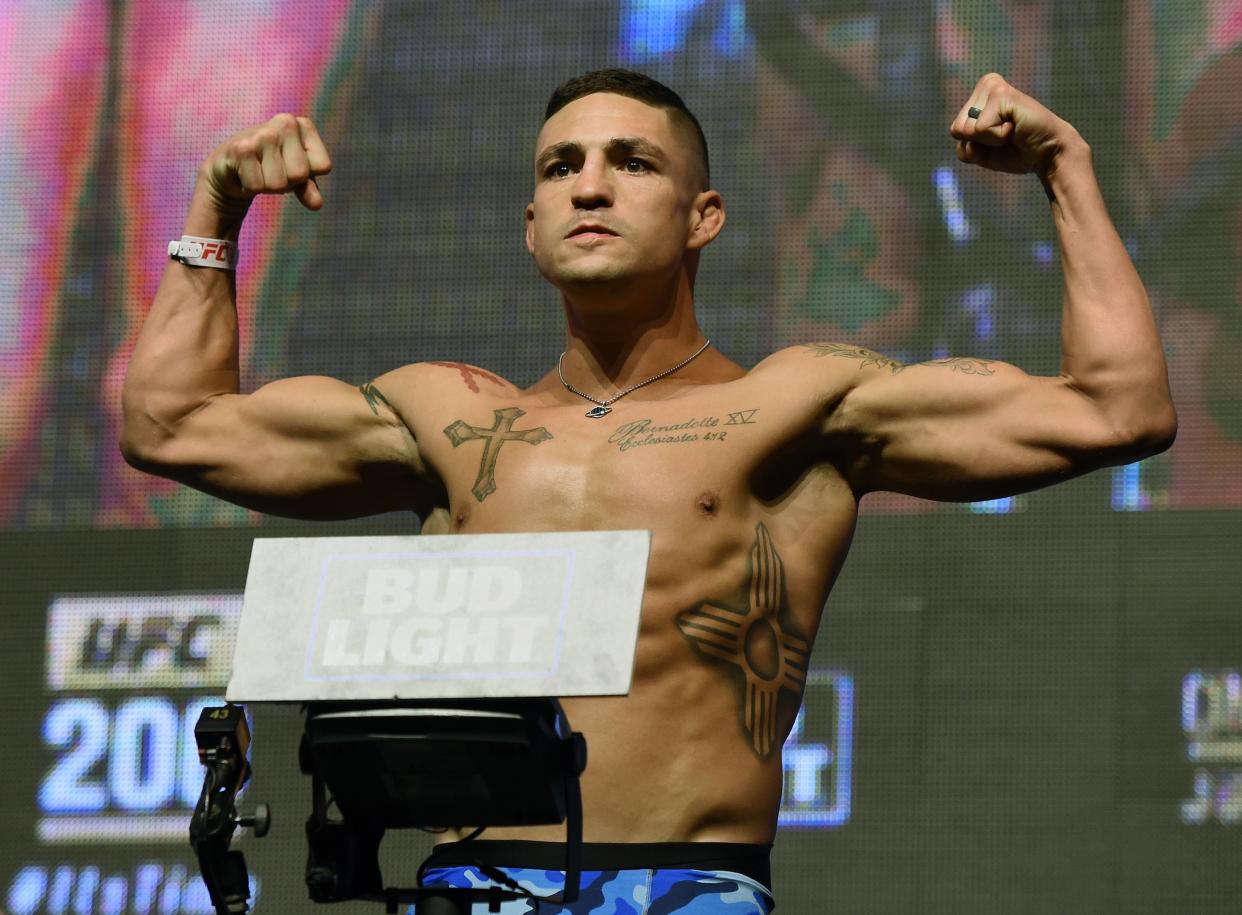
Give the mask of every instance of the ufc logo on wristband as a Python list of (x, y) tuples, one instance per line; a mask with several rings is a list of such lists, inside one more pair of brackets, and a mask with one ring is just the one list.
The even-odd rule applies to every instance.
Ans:
[(214, 267), (220, 269), (235, 270), (237, 257), (235, 242), (227, 240), (187, 236), (182, 236), (180, 240), (169, 241), (168, 251), (169, 257), (189, 266), (199, 266)]

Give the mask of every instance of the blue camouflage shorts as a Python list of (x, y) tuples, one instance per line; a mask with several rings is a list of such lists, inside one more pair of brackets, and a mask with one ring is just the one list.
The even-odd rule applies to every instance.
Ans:
[[(568, 906), (522, 899), (504, 901), (499, 911), (504, 915), (725, 915), (768, 915), (774, 909), (768, 860), (771, 846), (730, 843), (674, 843), (618, 844), (585, 843), (583, 849), (579, 899)], [(484, 871), (497, 871), (526, 890), (541, 897), (560, 893), (564, 885), (565, 847), (562, 843), (490, 840), (440, 844), (423, 869), (422, 886), (466, 888), (505, 887)], [(488, 913), (488, 903), (475, 902), (471, 915)]]

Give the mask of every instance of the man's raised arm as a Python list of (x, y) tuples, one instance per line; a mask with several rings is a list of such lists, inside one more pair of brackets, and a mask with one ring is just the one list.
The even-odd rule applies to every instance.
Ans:
[[(271, 383), (248, 395), (240, 394), (234, 271), (170, 260), (131, 357), (123, 389), (122, 453), (134, 467), (178, 480), (234, 502), (271, 513), (302, 517), (348, 517), (402, 508), (422, 511), (434, 485), (405, 422), (382, 392), (388, 384), (401, 385), (403, 378), (386, 376), (360, 388), (325, 377), (294, 378)], [(284, 114), (230, 137), (201, 164), (184, 234), (236, 244), (248, 205), (258, 193), (293, 193), (306, 208), (317, 211), (324, 202), (315, 179), (332, 168), (326, 149), (310, 119)]]
[(1102, 466), (1132, 462), (1168, 448), (1176, 435), (1176, 420), (1161, 343), (1145, 289), (1108, 214), (1094, 174), (1089, 147), (1073, 127), (993, 73), (982, 78), (950, 128), (961, 161), (998, 171), (1037, 174), (1048, 192), (1062, 252), (1065, 285), (1060, 375), (1038, 378), (998, 361), (957, 358), (906, 366), (856, 348), (830, 344), (812, 344), (808, 356), (856, 362), (842, 394), (824, 420), (830, 447), (857, 492), (884, 489), (950, 501), (991, 498), (1040, 487)]

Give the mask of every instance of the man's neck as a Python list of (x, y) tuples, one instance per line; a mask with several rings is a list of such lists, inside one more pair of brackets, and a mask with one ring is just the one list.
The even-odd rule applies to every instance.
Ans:
[(692, 292), (687, 285), (680, 284), (664, 296), (635, 293), (630, 299), (616, 296), (587, 298), (569, 293), (563, 294), (567, 320), (567, 339), (562, 368), (565, 378), (577, 387), (599, 397), (605, 398), (667, 370), (693, 355), (706, 342), (694, 313)]

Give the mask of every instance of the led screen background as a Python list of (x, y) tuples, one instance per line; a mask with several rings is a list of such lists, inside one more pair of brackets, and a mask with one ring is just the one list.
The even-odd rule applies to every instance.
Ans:
[[(412, 533), (418, 519), (397, 515), (327, 528), (272, 521), (127, 468), (114, 445), (123, 368), (191, 194), (196, 164), (228, 134), (285, 109), (314, 116), (335, 160), (320, 214), (277, 199), (256, 202), (243, 229), (239, 293), (246, 386), (310, 372), (361, 382), (411, 360), (465, 360), (529, 384), (552, 365), (564, 340), (557, 298), (532, 269), (520, 238), (533, 141), (548, 92), (564, 78), (602, 65), (633, 65), (677, 88), (703, 122), (731, 222), (704, 257), (697, 298), (703, 329), (722, 351), (746, 365), (793, 341), (843, 339), (907, 360), (965, 354), (1011, 361), (1034, 373), (1056, 373), (1061, 282), (1050, 215), (1037, 183), (956, 165), (946, 127), (978, 76), (994, 69), (1050, 105), (1089, 139), (1111, 212), (1150, 290), (1166, 342), (1181, 425), (1177, 444), (1161, 457), (1018, 498), (961, 507), (881, 495), (867, 499), (856, 545), (817, 641), (815, 665), (852, 678), (850, 813), (786, 823), (773, 860), (784, 911), (1078, 911), (1226, 911), (1238, 894), (1238, 694), (1242, 477), (1242, 94), (1242, 6), (1236, 2), (746, 2), (735, 0), (441, 4), (331, 1), (181, 4), (13, 1), (0, 6), (0, 511), (7, 596), (4, 682), (20, 707), (3, 727), (9, 746), (28, 748), (5, 803), (1, 907), (20, 910), (14, 879), (33, 863), (50, 875), (37, 911), (55, 911), (55, 869), (73, 869), (63, 911), (109, 909), (117, 897), (83, 891), (83, 872), (130, 874), (123, 911), (139, 911), (137, 867), (190, 862), (176, 841), (39, 843), (41, 784), (84, 735), (56, 745), (47, 718), (63, 698), (103, 702), (111, 740), (122, 704), (157, 719), (201, 693), (133, 677), (113, 692), (48, 687), (49, 613), (56, 597), (233, 594), (242, 587), (249, 539), (274, 533)], [(257, 800), (278, 800), (274, 835), (245, 845), (266, 896), (287, 912), (300, 900), (305, 792), (291, 759), (297, 723), (282, 712), (257, 713)], [(822, 698), (808, 694), (804, 743), (839, 752), (838, 680)], [(88, 785), (110, 779), (111, 748), (81, 774)], [(814, 810), (831, 811), (842, 798), (810, 793)]]

